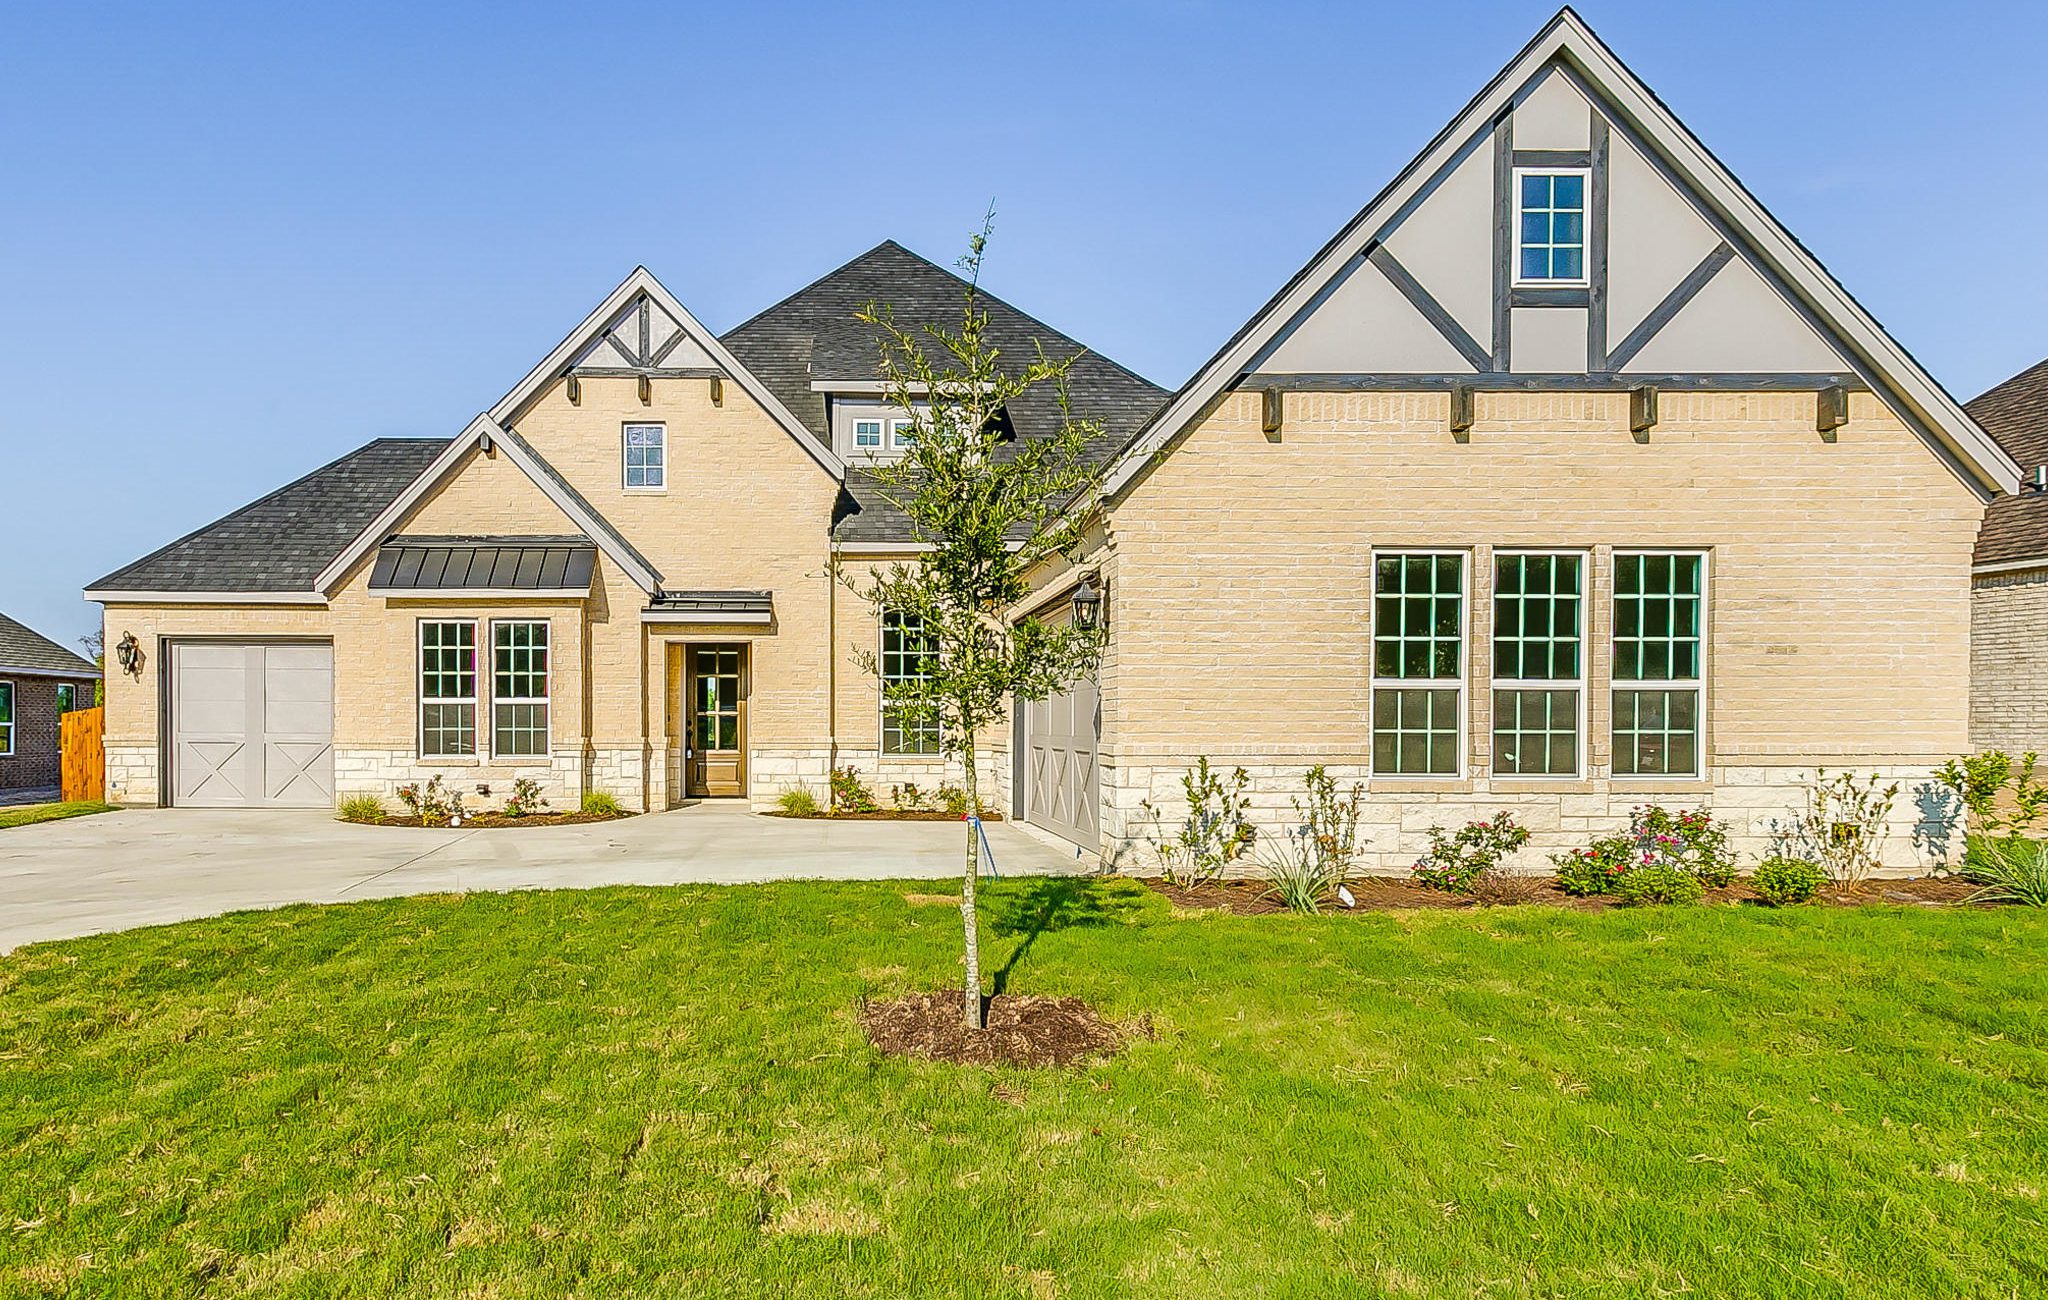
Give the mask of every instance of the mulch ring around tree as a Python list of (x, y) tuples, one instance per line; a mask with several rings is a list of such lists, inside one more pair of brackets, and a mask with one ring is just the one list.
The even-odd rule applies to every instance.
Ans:
[(1149, 1018), (1121, 1025), (1106, 1020), (1079, 998), (1000, 994), (986, 1001), (982, 1031), (967, 1030), (963, 1022), (963, 993), (959, 990), (912, 993), (892, 1000), (862, 1003), (858, 1017), (873, 1046), (883, 1054), (969, 1065), (1005, 1065), (1025, 1067), (1070, 1067), (1090, 1059), (1116, 1055), (1130, 1039), (1152, 1037)]
[[(432, 823), (436, 828), (457, 829), (563, 826), (620, 820), (636, 815), (628, 812), (610, 813), (586, 813), (579, 811), (559, 813), (531, 813), (517, 818), (497, 811), (464, 815), (459, 825), (444, 821)], [(375, 822), (357, 824), (387, 826), (418, 827), (426, 825), (417, 815), (386, 816)]]
[[(1352, 914), (1421, 909), (1456, 909), (1490, 905), (1534, 904), (1584, 911), (1602, 911), (1622, 905), (1612, 896), (1577, 897), (1566, 893), (1548, 876), (1506, 876), (1484, 881), (1474, 895), (1459, 895), (1430, 889), (1400, 877), (1361, 877), (1347, 882), (1356, 904), (1348, 909), (1335, 895), (1323, 900), (1324, 913)], [(1822, 905), (1952, 906), (1967, 903), (1979, 887), (1958, 877), (1874, 880), (1851, 886), (1826, 886), (1814, 903)], [(1288, 910), (1265, 882), (1230, 878), (1182, 887), (1157, 876), (1139, 881), (1180, 909), (1225, 911), (1240, 916), (1270, 915)], [(1703, 902), (1763, 905), (1761, 898), (1748, 880), (1739, 880), (1728, 887), (1708, 890)]]

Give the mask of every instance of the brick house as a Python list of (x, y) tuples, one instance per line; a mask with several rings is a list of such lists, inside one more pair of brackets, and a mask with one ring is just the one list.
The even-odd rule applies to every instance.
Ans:
[[(744, 797), (764, 807), (793, 784), (822, 791), (831, 766), (853, 764), (878, 791), (907, 780), (930, 790), (944, 778), (937, 735), (896, 725), (857, 656), (871, 651), (894, 673), (916, 669), (917, 629), (877, 617), (839, 578), (916, 553), (908, 522), (877, 494), (870, 463), (897, 454), (908, 415), (882, 398), (877, 337), (853, 318), (868, 303), (888, 303), (900, 325), (959, 324), (964, 283), (892, 242), (882, 244), (721, 336), (712, 334), (649, 272), (637, 269), (457, 439), (380, 439), (96, 582), (86, 594), (104, 604), (110, 646), (132, 634), (143, 653), (137, 672), (110, 674), (107, 721), (108, 787), (117, 801), (188, 806), (327, 806), (353, 792), (381, 793), (437, 773), (488, 807), (521, 775), (539, 779), (555, 808), (602, 789), (633, 809), (663, 809), (697, 797)], [(1098, 354), (1084, 353), (1070, 376), (1073, 409), (1103, 425), (1103, 455), (1129, 436), (1165, 393)], [(1082, 353), (1079, 343), (987, 296), (991, 338), (1010, 355)], [(1057, 406), (1047, 397), (1007, 411), (1015, 438), (1040, 438), (1057, 426)], [(988, 787), (1002, 797), (1009, 768), (1001, 744), (982, 756)]]
[[(1972, 553), (1987, 502), (2018, 490), (2019, 467), (1567, 9), (1173, 395), (1091, 355), (1075, 382), (1075, 405), (1106, 427), (1084, 556), (1043, 573), (1030, 610), (1063, 611), (1080, 588), (1099, 591), (1110, 644), (1097, 679), (1021, 709), (980, 762), (1015, 814), (1114, 862), (1143, 848), (1150, 801), (1171, 808), (1196, 756), (1250, 771), (1260, 817), (1279, 823), (1309, 764), (1366, 784), (1368, 864), (1405, 869), (1429, 826), (1511, 809), (1549, 850), (1615, 827), (1640, 802), (1712, 806), (1756, 852), (1817, 764), (1917, 779), (1968, 745)], [(914, 630), (882, 626), (833, 576), (917, 551), (858, 467), (896, 436), (853, 310), (872, 299), (911, 319), (957, 311), (957, 282), (887, 244), (735, 330), (714, 338), (653, 278), (639, 271), (454, 442), (379, 442), (95, 585), (111, 642), (132, 631), (149, 662), (109, 683), (109, 780), (118, 798), (181, 803), (323, 800), (445, 768), (485, 782), (533, 769), (562, 794), (599, 786), (652, 809), (698, 794), (772, 798), (849, 761), (880, 781), (935, 778), (932, 740), (892, 726), (854, 654), (914, 665)], [(1914, 802), (1900, 799), (1892, 865), (1912, 865)], [(1077, 346), (1015, 312), (1010, 337)], [(1045, 427), (1043, 412), (1011, 411), (1020, 438)]]
[(59, 786), (61, 757), (59, 717), (72, 709), (92, 707), (100, 672), (91, 662), (10, 618), (0, 614), (0, 802), (25, 797), (27, 791), (46, 792)]
[(2029, 751), (2048, 753), (2048, 489), (2048, 478), (2048, 390), (2048, 360), (2000, 384), (1968, 403), (1966, 409), (2029, 473), (2021, 492), (1995, 500), (1987, 511), (1973, 554), (1970, 741), (1975, 749), (1999, 748), (2016, 755)]

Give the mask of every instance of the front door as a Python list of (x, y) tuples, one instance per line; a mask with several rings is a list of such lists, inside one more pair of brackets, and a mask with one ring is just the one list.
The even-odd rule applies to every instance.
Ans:
[(744, 693), (744, 646), (685, 646), (687, 672), (685, 707), (687, 718), (687, 788), (691, 797), (728, 797), (744, 795), (745, 714)]

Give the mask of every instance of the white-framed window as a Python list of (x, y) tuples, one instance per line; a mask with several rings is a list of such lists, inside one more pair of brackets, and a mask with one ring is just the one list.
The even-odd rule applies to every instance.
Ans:
[(928, 680), (930, 660), (937, 650), (924, 630), (921, 616), (885, 609), (881, 621), (880, 666), (884, 692), (881, 707), (881, 750), (888, 755), (935, 755), (941, 752), (941, 730), (936, 718), (907, 719), (887, 698), (888, 687)]
[(420, 753), (422, 757), (468, 757), (477, 755), (476, 726), (477, 717), (476, 623), (472, 620), (421, 620), (419, 626)]
[(493, 755), (500, 758), (546, 758), (550, 752), (550, 624), (545, 620), (499, 620), (492, 623), (492, 717)]
[(665, 490), (665, 425), (657, 423), (628, 423), (623, 426), (623, 486), (628, 489)]
[(883, 444), (885, 422), (880, 419), (857, 419), (853, 424), (855, 447), (859, 449), (879, 449)]
[(889, 447), (893, 450), (906, 450), (915, 444), (916, 437), (916, 423), (914, 419), (906, 418), (892, 418), (889, 422)]
[(75, 710), (79, 707), (77, 703), (77, 685), (70, 683), (60, 683), (55, 687), (56, 709), (60, 716)]
[(1582, 774), (1585, 657), (1583, 651), (1585, 555), (1574, 552), (1496, 552), (1494, 559), (1492, 665), (1492, 770), (1495, 776), (1573, 777)]
[(1613, 771), (1616, 776), (1699, 776), (1702, 772), (1702, 690), (1704, 675), (1707, 557), (1701, 552), (1618, 552), (1614, 557), (1612, 663), (1612, 724)]
[(1374, 554), (1373, 651), (1371, 717), (1374, 774), (1382, 776), (1454, 776), (1463, 772), (1464, 666), (1466, 556), (1461, 552), (1417, 552)]
[(0, 757), (12, 756), (14, 750), (14, 683), (10, 681), (0, 681)]
[(1585, 253), (1588, 171), (1582, 168), (1519, 168), (1514, 171), (1515, 229), (1515, 283), (1542, 286), (1576, 286), (1588, 284)]

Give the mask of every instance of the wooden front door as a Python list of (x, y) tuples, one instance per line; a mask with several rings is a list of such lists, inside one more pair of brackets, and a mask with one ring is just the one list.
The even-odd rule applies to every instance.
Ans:
[(730, 797), (745, 794), (745, 646), (685, 646), (686, 676), (684, 707), (687, 720), (687, 789), (691, 797)]

